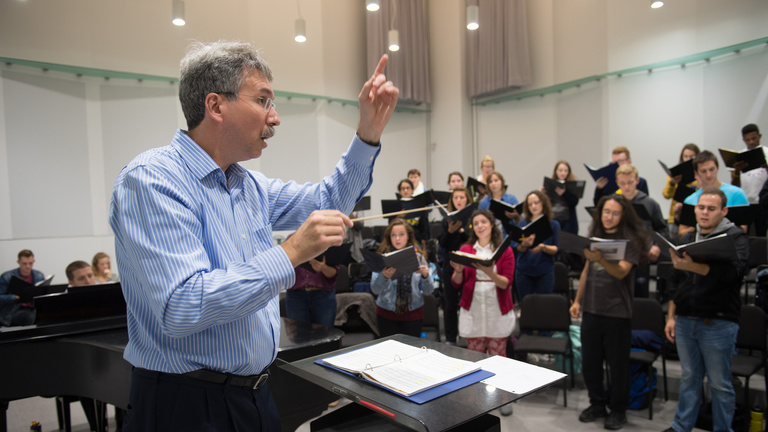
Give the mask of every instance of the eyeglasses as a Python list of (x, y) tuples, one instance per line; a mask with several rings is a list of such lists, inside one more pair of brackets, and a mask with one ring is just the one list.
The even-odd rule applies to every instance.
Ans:
[(622, 214), (622, 212), (612, 211), (608, 209), (603, 209), (602, 211), (602, 215), (605, 216), (611, 216), (614, 218), (621, 218)]
[(231, 92), (215, 92), (219, 94), (230, 95), (240, 98), (240, 96), (245, 96), (253, 98), (256, 100), (257, 104), (263, 107), (265, 111), (269, 112), (272, 108), (276, 109), (276, 105), (272, 99), (267, 97), (235, 93)]

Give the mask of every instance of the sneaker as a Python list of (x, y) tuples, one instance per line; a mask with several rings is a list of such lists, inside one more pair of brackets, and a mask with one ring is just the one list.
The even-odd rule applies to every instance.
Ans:
[(627, 419), (625, 413), (625, 412), (612, 411), (608, 416), (605, 421), (604, 428), (610, 430), (618, 430), (622, 428), (627, 423)]
[(541, 357), (537, 354), (533, 353), (528, 353), (527, 356), (528, 363), (538, 363), (541, 361)]
[(508, 416), (513, 414), (513, 407), (512, 403), (508, 403), (510, 404), (505, 405), (500, 408), (500, 412), (502, 416)]
[(581, 413), (579, 417), (579, 421), (585, 423), (593, 422), (600, 418), (609, 416), (605, 407), (606, 406), (598, 405), (591, 405)]

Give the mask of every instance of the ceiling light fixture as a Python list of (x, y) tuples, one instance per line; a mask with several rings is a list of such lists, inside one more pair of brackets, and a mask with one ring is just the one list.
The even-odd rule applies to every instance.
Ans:
[(301, 16), (299, 0), (297, 0), (297, 5), (298, 17), (295, 21), (295, 25), (294, 40), (297, 42), (302, 43), (307, 40), (306, 33), (306, 24), (305, 20)]
[(664, 2), (660, 0), (652, 0), (651, 3), (651, 8), (655, 8), (654, 9), (662, 7), (664, 4)]
[(400, 47), (399, 46), (399, 34), (398, 30), (394, 29), (388, 31), (388, 47), (390, 51), (398, 51)]
[(467, 21), (466, 25), (467, 29), (471, 30), (475, 30), (479, 28), (479, 5), (467, 5)]
[(380, 4), (379, 0), (367, 0), (366, 3), (366, 9), (369, 11), (378, 11), (380, 8)]
[(173, 0), (172, 5), (172, 23), (177, 26), (185, 26), (185, 6), (183, 0)]

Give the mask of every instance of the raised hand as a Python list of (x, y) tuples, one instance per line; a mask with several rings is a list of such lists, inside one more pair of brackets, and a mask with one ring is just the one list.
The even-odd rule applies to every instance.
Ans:
[(376, 143), (380, 141), (380, 137), (394, 110), (399, 96), (399, 90), (391, 81), (387, 81), (383, 72), (389, 58), (385, 53), (381, 58), (372, 77), (364, 83), (358, 98), (360, 114), (357, 131), (358, 138), (370, 143)]

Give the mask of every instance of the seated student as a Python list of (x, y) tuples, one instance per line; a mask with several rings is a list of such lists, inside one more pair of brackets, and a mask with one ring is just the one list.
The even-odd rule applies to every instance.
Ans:
[[(430, 235), (428, 216), (407, 217), (410, 215), (406, 215), (407, 219), (406, 220), (411, 226), (415, 232), (416, 238), (419, 243), (422, 250), (426, 250), (426, 242), (429, 238), (429, 233)], [(403, 179), (398, 184), (398, 192), (403, 200), (411, 199), (414, 195), (414, 187), (412, 182), (408, 179)]]
[(109, 255), (103, 252), (95, 253), (91, 264), (94, 277), (97, 284), (110, 283), (119, 281), (119, 276), (111, 272), (111, 261)]
[[(693, 166), (699, 189), (684, 200), (684, 204), (695, 206), (698, 202), (699, 197), (704, 189), (717, 188), (723, 191), (727, 199), (727, 207), (749, 205), (749, 201), (745, 193), (740, 187), (721, 182), (718, 178), (719, 164), (717, 157), (710, 151), (704, 150), (693, 159)], [(681, 237), (690, 232), (694, 231), (695, 227), (680, 224), (678, 234)], [(744, 225), (740, 227), (746, 232), (748, 227)]]
[[(593, 202), (595, 206), (603, 196), (610, 195), (616, 192), (618, 189), (618, 185), (608, 185), (608, 178), (602, 177), (596, 180), (596, 186), (594, 194)], [(623, 146), (619, 146), (612, 149), (611, 162), (614, 163), (618, 163), (619, 166), (632, 163), (629, 149)], [(648, 189), (646, 180), (643, 178), (639, 178), (639, 182), (636, 188), (645, 193), (648, 194)]]
[(464, 181), (464, 177), (459, 171), (454, 171), (449, 174), (448, 178), (448, 182), (449, 190), (453, 190), (459, 187), (465, 187)]
[(419, 195), (425, 191), (425, 187), (421, 179), (421, 175), (419, 170), (414, 168), (414, 169), (409, 170), (407, 177), (411, 182), (413, 186), (413, 195)]
[[(648, 230), (648, 235), (652, 231), (659, 232), (663, 237), (668, 237), (668, 226), (663, 217), (658, 203), (645, 193), (636, 189), (639, 182), (639, 177), (637, 169), (631, 164), (620, 165), (616, 172), (617, 183), (620, 188), (620, 193), (633, 205), (637, 204), (642, 206), (651, 219), (641, 219)], [(634, 296), (640, 298), (649, 298), (650, 263), (655, 263), (658, 259), (661, 251), (658, 245), (650, 243), (650, 247), (647, 253), (649, 263), (638, 266), (636, 273), (637, 280), (635, 285)]]
[[(681, 181), (682, 175), (674, 177), (667, 177), (666, 184), (663, 190), (663, 195), (665, 199), (671, 199), (668, 221), (670, 228), (670, 233), (672, 237), (677, 238), (677, 232), (679, 224), (679, 218), (682, 204), (673, 199), (678, 187), (678, 183)], [(692, 159), (701, 152), (697, 144), (687, 143), (683, 148), (680, 154), (679, 163), (686, 162)], [(685, 186), (696, 188), (698, 182), (694, 181)]]
[[(69, 287), (76, 287), (92, 285), (96, 284), (91, 265), (84, 261), (79, 260), (71, 263), (67, 266), (65, 271), (68, 281)], [(80, 397), (82, 407), (92, 431), (97, 430), (96, 411), (96, 400), (85, 397)], [(102, 407), (105, 411), (105, 420), (106, 418), (106, 404)]]
[(42, 272), (32, 269), (35, 261), (34, 255), (31, 250), (25, 249), (18, 253), (17, 258), (18, 268), (7, 271), (0, 275), (0, 325), (5, 326), (17, 326), (30, 325), (34, 323), (35, 315), (34, 303), (18, 303), (19, 297), (15, 295), (7, 293), (8, 287), (13, 276), (17, 277), (31, 284), (36, 284), (44, 280), (45, 276)]

